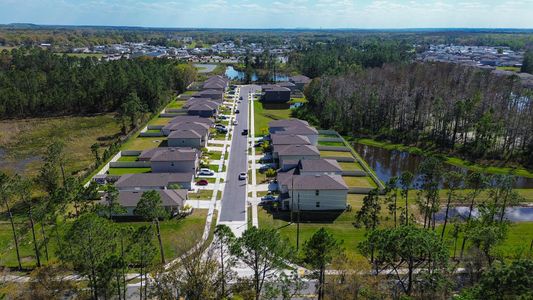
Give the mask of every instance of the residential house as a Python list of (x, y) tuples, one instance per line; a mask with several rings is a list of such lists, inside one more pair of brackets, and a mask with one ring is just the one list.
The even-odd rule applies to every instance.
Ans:
[(206, 89), (208, 90), (203, 90), (196, 93), (192, 95), (192, 98), (207, 98), (213, 100), (219, 100), (221, 103), (223, 100), (224, 91), (212, 89)]
[(316, 159), (320, 159), (320, 153), (316, 146), (312, 145), (278, 145), (273, 147), (273, 158), (277, 161), (280, 168), (287, 168), (298, 162), (300, 160)]
[(201, 103), (197, 103), (193, 104), (187, 108), (187, 113), (190, 115), (204, 117), (212, 117), (216, 115), (218, 111), (219, 104), (211, 102), (205, 102)]
[(207, 146), (207, 140), (206, 136), (207, 136), (205, 132), (200, 133), (193, 129), (184, 129), (178, 130), (173, 131), (169, 134), (167, 139), (169, 147), (188, 147), (195, 148), (199, 149)]
[(219, 90), (223, 92), (228, 88), (229, 84), (229, 79), (219, 75), (214, 75), (209, 78), (203, 83), (202, 87), (204, 90), (207, 89)]
[[(161, 198), (163, 208), (169, 212), (172, 215), (178, 212), (183, 207), (185, 202), (188, 198), (187, 194), (187, 190), (182, 189), (174, 190), (165, 190), (157, 190)], [(136, 207), (142, 196), (143, 191), (120, 191), (118, 199), (119, 204), (124, 208), (125, 208), (126, 212), (118, 215), (119, 216), (124, 216), (128, 217), (135, 216), (134, 212)], [(99, 202), (105, 205), (107, 204), (105, 197)]]
[(301, 91), (304, 91), (305, 87), (311, 82), (311, 79), (309, 77), (302, 75), (297, 75), (289, 78), (289, 82), (295, 84), (296, 88)]
[(291, 92), (292, 93), (296, 91), (297, 89), (296, 85), (293, 83), (289, 81), (283, 81), (285, 82), (280, 82), (276, 83), (277, 85), (281, 87), (288, 88)]
[(190, 172), (184, 172), (180, 173), (153, 173), (131, 174), (127, 174), (120, 177), (115, 183), (115, 187), (120, 191), (135, 191), (158, 190), (170, 189), (174, 185), (179, 185), (183, 189), (191, 189), (194, 178), (194, 173)]
[(263, 86), (262, 87), (262, 92), (261, 101), (264, 103), (286, 103), (290, 101), (291, 90), (289, 88), (278, 86), (280, 85), (265, 85)]
[(193, 148), (161, 147), (143, 151), (138, 158), (141, 161), (150, 161), (151, 165), (152, 173), (183, 173), (192, 172), (195, 174), (199, 166), (200, 151)]
[(318, 145), (318, 138), (319, 134), (317, 130), (309, 125), (306, 121), (301, 120), (297, 119), (286, 119), (284, 120), (277, 120), (269, 122), (269, 132), (271, 136), (275, 134), (278, 135), (287, 135), (291, 136), (298, 135), (304, 136), (308, 138), (311, 145)]

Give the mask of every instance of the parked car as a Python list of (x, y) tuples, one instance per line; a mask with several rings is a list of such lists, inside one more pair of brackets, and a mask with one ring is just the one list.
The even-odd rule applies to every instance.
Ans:
[(221, 120), (226, 120), (227, 118), (227, 117), (223, 115), (220, 115), (216, 117)]
[(216, 124), (214, 127), (218, 129), (220, 128), (221, 129), (226, 129), (226, 126), (225, 126), (221, 124)]
[(237, 108), (235, 111), (236, 114), (240, 113), (240, 112)]
[(220, 133), (226, 133), (229, 131), (225, 128), (216, 128), (216, 130)]
[(211, 176), (212, 176), (216, 173), (208, 168), (201, 168), (198, 173), (198, 175)]
[(247, 174), (243, 172), (238, 174), (240, 175), (238, 176), (239, 180), (246, 180), (247, 176)]
[(248, 129), (244, 129), (241, 134), (244, 135), (248, 135)]
[(204, 179), (200, 179), (202, 180), (198, 180), (196, 183), (196, 185), (200, 186), (204, 186), (208, 185), (208, 181)]
[(238, 125), (238, 121), (236, 120), (234, 120), (233, 123), (233, 125), (236, 125), (234, 126)]
[(242, 95), (239, 99), (239, 100), (243, 100), (243, 99)]
[(261, 201), (275, 201), (277, 198), (275, 196), (271, 195), (266, 195), (262, 197), (261, 196)]

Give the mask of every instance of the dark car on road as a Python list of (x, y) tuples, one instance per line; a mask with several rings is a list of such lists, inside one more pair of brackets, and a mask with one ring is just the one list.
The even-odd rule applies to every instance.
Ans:
[(244, 129), (241, 134), (244, 135), (248, 135), (248, 129)]
[(235, 110), (235, 113), (238, 114), (240, 112), (237, 108), (237, 110)]

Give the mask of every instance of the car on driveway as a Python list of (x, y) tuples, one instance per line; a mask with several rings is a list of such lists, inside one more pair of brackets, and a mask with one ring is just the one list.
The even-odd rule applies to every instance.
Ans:
[(227, 128), (223, 125), (221, 124), (216, 124), (214, 127), (218, 129), (218, 128), (225, 129)]
[(196, 183), (196, 185), (200, 186), (204, 186), (208, 185), (208, 181), (204, 179), (200, 179), (202, 180), (198, 180)]
[(201, 168), (198, 173), (198, 175), (211, 176), (216, 175), (214, 174), (216, 173), (208, 168)]
[(233, 123), (233, 125), (238, 125), (238, 121), (236, 120), (234, 120)]
[(261, 201), (275, 201), (277, 198), (275, 196), (271, 195), (267, 195), (262, 197), (261, 196)]
[(243, 172), (239, 173), (239, 177), (238, 175), (239, 180), (246, 180), (247, 176), (247, 174)]

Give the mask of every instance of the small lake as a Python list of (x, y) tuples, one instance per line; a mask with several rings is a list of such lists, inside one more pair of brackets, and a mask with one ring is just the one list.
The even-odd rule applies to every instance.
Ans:
[[(418, 166), (422, 163), (424, 157), (419, 155), (411, 154), (407, 152), (395, 150), (389, 150), (378, 147), (356, 143), (352, 146), (374, 170), (380, 180), (386, 182), (392, 177), (397, 176), (406, 171), (416, 174)], [(533, 188), (533, 178), (517, 177), (515, 184), (515, 188)], [(445, 171), (454, 171), (468, 173), (467, 169), (448, 164), (444, 164)]]
[[(229, 66), (226, 68), (225, 75), (231, 80), (244, 80), (246, 77), (246, 73), (243, 71), (236, 70), (233, 66)], [(289, 79), (287, 75), (277, 74), (276, 76), (271, 78), (272, 79), (277, 82), (288, 81)], [(254, 82), (259, 80), (259, 76), (254, 72), (251, 76), (251, 81)]]
[[(508, 207), (505, 212), (504, 218), (512, 222), (533, 222), (533, 207), (524, 207), (519, 206), (515, 207)], [(450, 207), (448, 214), (449, 219), (453, 218), (466, 219), (469, 213), (469, 206), (456, 206), (454, 207)], [(437, 222), (443, 222), (445, 217), (446, 208), (442, 208), (440, 211), (435, 214), (435, 218)], [(478, 209), (474, 208), (472, 211), (472, 215), (475, 219), (479, 214)], [(496, 217), (499, 218), (499, 213), (497, 213)]]

